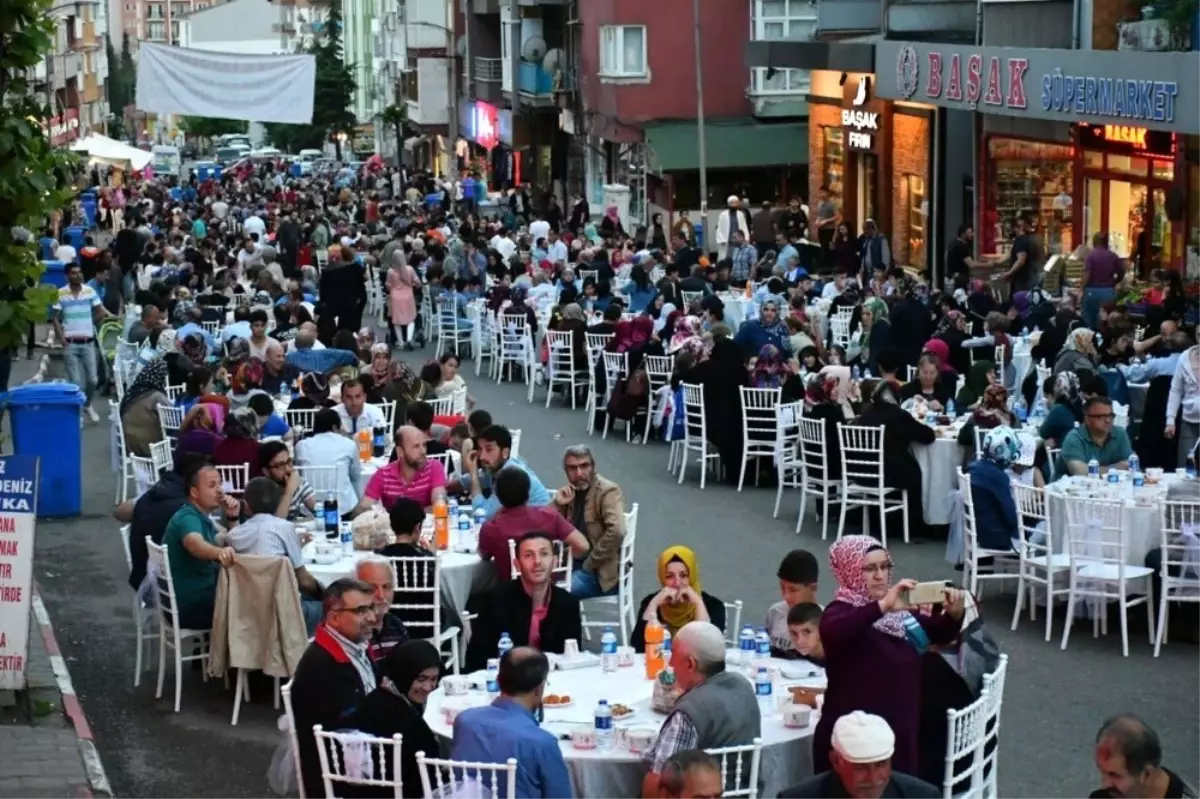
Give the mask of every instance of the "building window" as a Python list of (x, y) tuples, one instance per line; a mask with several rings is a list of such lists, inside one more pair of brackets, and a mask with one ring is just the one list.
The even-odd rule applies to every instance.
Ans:
[(922, 268), (926, 263), (926, 230), (927, 210), (925, 179), (921, 176), (910, 174), (906, 176), (908, 236), (907, 243), (907, 264)]
[(1023, 214), (1034, 217), (1048, 254), (1069, 254), (1081, 240), (1073, 229), (1073, 182), (1074, 152), (1071, 146), (997, 137), (988, 140), (988, 178), (980, 233), (982, 254), (1008, 255), (1015, 235), (1013, 225), (1018, 215)]
[[(809, 41), (814, 38), (817, 26), (817, 12), (815, 3), (808, 0), (751, 0), (751, 28), (752, 38), (757, 41), (772, 40)], [(800, 94), (807, 95), (810, 89), (809, 71), (789, 69), (772, 70), (770, 76), (766, 68), (759, 67), (752, 70), (752, 88), (755, 94)]]
[(626, 78), (643, 78), (647, 76), (646, 27), (638, 25), (622, 25), (618, 26), (602, 26), (600, 33), (600, 73), (601, 77)]
[(841, 127), (822, 126), (824, 157), (824, 164), (823, 181), (828, 188), (833, 201), (837, 206), (841, 206), (843, 195), (843, 180), (845, 165), (843, 142), (843, 131)]

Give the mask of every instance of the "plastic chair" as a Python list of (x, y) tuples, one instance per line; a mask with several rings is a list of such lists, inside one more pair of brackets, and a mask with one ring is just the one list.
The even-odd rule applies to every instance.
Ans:
[(982, 693), (988, 696), (986, 725), (982, 750), (984, 782), (983, 795), (989, 799), (998, 799), (998, 761), (999, 747), (998, 740), (1001, 710), (1006, 682), (1008, 654), (1001, 654), (996, 668), (989, 674), (985, 674), (982, 679)]
[[(142, 597), (136, 588), (133, 595), (133, 616), (136, 634), (135, 640), (136, 644), (134, 683), (135, 688), (139, 686), (144, 667), (143, 648), (160, 635), (157, 631), (150, 631), (156, 623), (157, 615), (153, 606), (143, 602)], [(132, 560), (130, 544), (131, 525), (127, 524), (120, 527), (119, 531), (128, 568), (132, 571)]]
[(683, 447), (680, 459), (678, 483), (682, 484), (685, 477), (689, 453), (694, 453), (701, 466), (700, 483), (701, 491), (705, 488), (706, 476), (710, 460), (719, 463), (719, 453), (710, 450), (707, 433), (703, 387), (696, 384), (681, 383), (684, 394), (684, 411), (685, 415)]
[(510, 451), (510, 457), (516, 458), (520, 458), (520, 446), (522, 435), (522, 429), (510, 429), (511, 444)]
[(306, 799), (304, 783), (302, 776), (302, 766), (299, 749), (295, 718), (291, 700), (292, 681), (290, 680), (280, 688), (280, 694), (285, 711), (289, 748), (293, 764), (293, 769), (297, 784), (300, 799)]
[(510, 757), (505, 763), (487, 763), (428, 758), (423, 751), (418, 751), (415, 756), (421, 777), (425, 799), (450, 796), (477, 796), (481, 799), (485, 796), (495, 799), (516, 796), (516, 775), (518, 760)]
[(1049, 503), (1044, 488), (1013, 482), (1012, 489), (1018, 512), (1019, 561), (1018, 570), (1019, 582), (1011, 629), (1016, 631), (1026, 595), (1029, 600), (1031, 621), (1036, 621), (1036, 604), (1033, 586), (1042, 586), (1047, 593), (1045, 640), (1051, 641), (1054, 597), (1068, 593), (1068, 588), (1055, 588), (1055, 575), (1071, 567), (1068, 553), (1055, 553)]
[[(634, 561), (639, 507), (638, 503), (634, 503), (631, 510), (625, 514), (625, 530), (619, 553), (618, 594), (583, 600), (590, 603), (616, 606), (619, 626), (623, 645), (628, 645), (629, 637), (636, 622), (636, 598), (633, 592)], [(610, 626), (610, 622), (594, 622), (583, 620), (584, 633), (590, 638), (589, 629), (593, 627), (603, 628)]]
[(523, 380), (527, 386), (531, 379), (531, 361), (532, 345), (528, 317), (523, 314), (501, 314), (497, 332), (499, 343), (496, 380), (499, 384), (503, 379), (506, 365), (521, 368)]
[(1191, 604), (1200, 603), (1200, 513), (1200, 501), (1164, 501), (1161, 506), (1160, 545), (1162, 555), (1161, 572), (1161, 595), (1159, 599), (1158, 624), (1155, 636), (1155, 657), (1159, 656), (1161, 645), (1167, 641), (1168, 616), (1170, 603)]
[(448, 395), (443, 397), (431, 397), (424, 400), (432, 409), (435, 416), (448, 416), (452, 414), (453, 408), (453, 398)]
[[(443, 630), (441, 623), (441, 558), (435, 557), (403, 557), (387, 558), (392, 566), (395, 595), (392, 605), (411, 632), (416, 628), (429, 628), (429, 635), (425, 636), (440, 652), (442, 644), (449, 640), (451, 648), (451, 667), (454, 674), (458, 674), (460, 668), (458, 639), (461, 632), (459, 627), (453, 625)], [(405, 611), (428, 612), (432, 618), (428, 621), (421, 619), (413, 621), (413, 614)], [(415, 600), (426, 600), (432, 596), (432, 603)], [(421, 637), (414, 630), (413, 637)], [(406, 595), (414, 601), (405, 601)]]
[(718, 759), (723, 783), (725, 787), (722, 797), (746, 797), (753, 799), (757, 798), (759, 772), (763, 742), (762, 737), (755, 737), (750, 745), (733, 746), (705, 749), (706, 753)]
[[(944, 799), (952, 799), (956, 796), (971, 797), (982, 797), (984, 784), (983, 757), (988, 710), (990, 698), (986, 689), (976, 700), (964, 708), (947, 710), (947, 735), (942, 786)], [(953, 788), (964, 780), (969, 780), (970, 787), (956, 794)]]
[[(618, 384), (629, 377), (629, 369), (628, 352), (617, 353), (604, 351), (602, 355), (606, 378), (606, 387), (604, 399), (605, 421), (602, 437), (606, 439), (612, 422), (612, 414), (607, 412), (609, 403)], [(631, 439), (632, 421), (625, 421), (627, 443)]]
[(642, 443), (644, 445), (649, 441), (655, 415), (653, 406), (653, 402), (660, 389), (669, 383), (674, 367), (674, 355), (662, 356), (645, 355), (643, 359), (643, 366), (645, 370), (648, 382), (648, 392), (652, 405), (647, 411)]
[(458, 306), (453, 297), (440, 297), (437, 302), (437, 311), (435, 315), (437, 342), (435, 357), (440, 358), (444, 351), (449, 350), (460, 356), (459, 347), (463, 344), (469, 344), (472, 336), (472, 329), (459, 326)]
[(381, 412), (384, 418), (387, 431), (389, 436), (395, 431), (395, 413), (396, 405), (395, 401), (382, 401), (377, 406)]
[(186, 391), (186, 384), (180, 384), (172, 385), (168, 384), (166, 387), (166, 395), (169, 400), (174, 401)]
[(294, 468), (303, 480), (307, 481), (316, 495), (317, 508), (319, 517), (319, 511), (326, 495), (332, 492), (335, 496), (339, 493), (338, 476), (338, 467), (334, 465), (319, 466), (313, 465), (303, 465), (295, 464)]
[(546, 407), (549, 409), (555, 386), (563, 386), (569, 391), (572, 409), (577, 408), (577, 389), (587, 377), (575, 362), (575, 354), (573, 345), (574, 331), (560, 331), (548, 330), (545, 335), (549, 358), (549, 372), (547, 383)]
[(174, 441), (182, 424), (184, 415), (182, 408), (174, 405), (164, 405), (160, 404), (156, 406), (163, 438), (172, 441), (172, 449), (174, 449)]
[(116, 491), (115, 503), (119, 504), (127, 501), (130, 483), (133, 482), (136, 489), (136, 475), (133, 469), (133, 464), (128, 455), (125, 442), (125, 434), (119, 412), (119, 405), (110, 399), (110, 416), (115, 427), (115, 445), (121, 472), (118, 476)]
[(884, 428), (849, 425), (842, 425), (838, 427), (843, 470), (841, 482), (842, 496), (837, 538), (842, 538), (848, 508), (854, 506), (864, 508), (864, 533), (870, 536), (870, 520), (868, 509), (875, 508), (879, 509), (881, 530), (880, 537), (883, 546), (887, 548), (887, 513), (901, 511), (905, 544), (909, 541), (907, 490), (891, 488), (884, 484), (883, 459)]
[[(747, 466), (751, 459), (776, 456), (778, 447), (778, 408), (781, 392), (780, 388), (750, 388), (739, 387), (743, 433), (743, 449), (739, 476), (738, 491), (742, 490)], [(761, 459), (756, 464), (755, 485), (761, 475)]]
[(776, 446), (774, 456), (774, 464), (778, 473), (778, 484), (772, 518), (778, 518), (784, 488), (799, 488), (802, 483), (803, 465), (799, 455), (800, 427), (804, 404), (801, 400), (796, 402), (779, 404), (776, 416)]
[(218, 465), (214, 466), (220, 475), (224, 492), (239, 495), (244, 492), (249, 479), (249, 467), (247, 463), (233, 465)]
[(427, 457), (431, 460), (436, 460), (442, 463), (444, 470), (447, 475), (455, 474), (462, 475), (461, 453), (454, 450), (447, 450), (446, 452), (437, 454), (429, 454)]
[[(403, 797), (400, 769), (401, 734), (396, 734), (390, 738), (382, 738), (355, 731), (345, 732), (326, 732), (320, 724), (313, 726), (313, 733), (318, 753), (326, 797), (343, 795), (341, 791), (335, 791), (335, 783), (346, 786), (364, 786), (378, 789), (391, 788), (396, 799)], [(367, 773), (350, 774), (348, 761)], [(357, 750), (353, 760), (345, 756), (347, 750)], [(382, 791), (374, 795), (383, 795)]]
[[(963, 505), (963, 516), (964, 576), (969, 592), (976, 597), (983, 595), (979, 583), (985, 581), (1020, 580), (1020, 573), (1000, 571), (999, 567), (1006, 565), (1020, 566), (1020, 553), (1012, 549), (1004, 550), (983, 548), (978, 545), (977, 528), (970, 477), (959, 466), (957, 470), (957, 481)], [(979, 574), (979, 562), (981, 558), (992, 558), (995, 568), (991, 574)]]
[(285, 410), (284, 415), (285, 420), (290, 428), (297, 430), (308, 431), (312, 431), (315, 426), (315, 417), (319, 409), (314, 408), (312, 409), (289, 409)]
[[(159, 625), (159, 657), (156, 694), (156, 699), (162, 699), (165, 676), (166, 654), (169, 648), (173, 653), (175, 681), (174, 713), (179, 713), (181, 702), (183, 663), (197, 660), (201, 661), (202, 673), (206, 680), (206, 662), (209, 657), (209, 630), (196, 630), (180, 627), (175, 611), (176, 595), (168, 555), (168, 547), (154, 544), (150, 537), (146, 536), (148, 555), (148, 571), (156, 574), (154, 595)], [(199, 644), (199, 653), (182, 655), (182, 646), (190, 639), (196, 639)]]

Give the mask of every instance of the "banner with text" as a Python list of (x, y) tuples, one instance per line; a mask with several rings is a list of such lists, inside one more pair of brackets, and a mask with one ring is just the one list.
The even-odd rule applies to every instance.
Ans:
[(25, 686), (25, 672), (28, 650), (37, 488), (38, 458), (31, 456), (0, 456), (0, 690), (22, 690)]

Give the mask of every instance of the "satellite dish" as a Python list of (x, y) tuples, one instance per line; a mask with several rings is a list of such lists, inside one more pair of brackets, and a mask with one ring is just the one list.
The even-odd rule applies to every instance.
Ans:
[(460, 57), (466, 57), (467, 44), (465, 35), (459, 35), (456, 40), (455, 47), (456, 54)]
[(523, 60), (531, 62), (539, 62), (545, 57), (548, 48), (545, 41), (541, 37), (533, 36), (522, 43), (520, 55)]
[(553, 48), (547, 51), (542, 61), (542, 67), (545, 72), (552, 74), (561, 69), (565, 61), (565, 52), (559, 48)]

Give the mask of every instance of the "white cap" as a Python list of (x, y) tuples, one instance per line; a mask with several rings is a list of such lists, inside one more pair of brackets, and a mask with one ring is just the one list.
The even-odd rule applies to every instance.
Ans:
[(894, 753), (895, 736), (887, 722), (881, 717), (860, 711), (855, 711), (841, 717), (836, 721), (832, 734), (832, 747), (847, 761), (853, 763), (873, 763), (890, 759)]
[(731, 205), (740, 202), (739, 196), (735, 195), (729, 195), (727, 198), (727, 205)]

